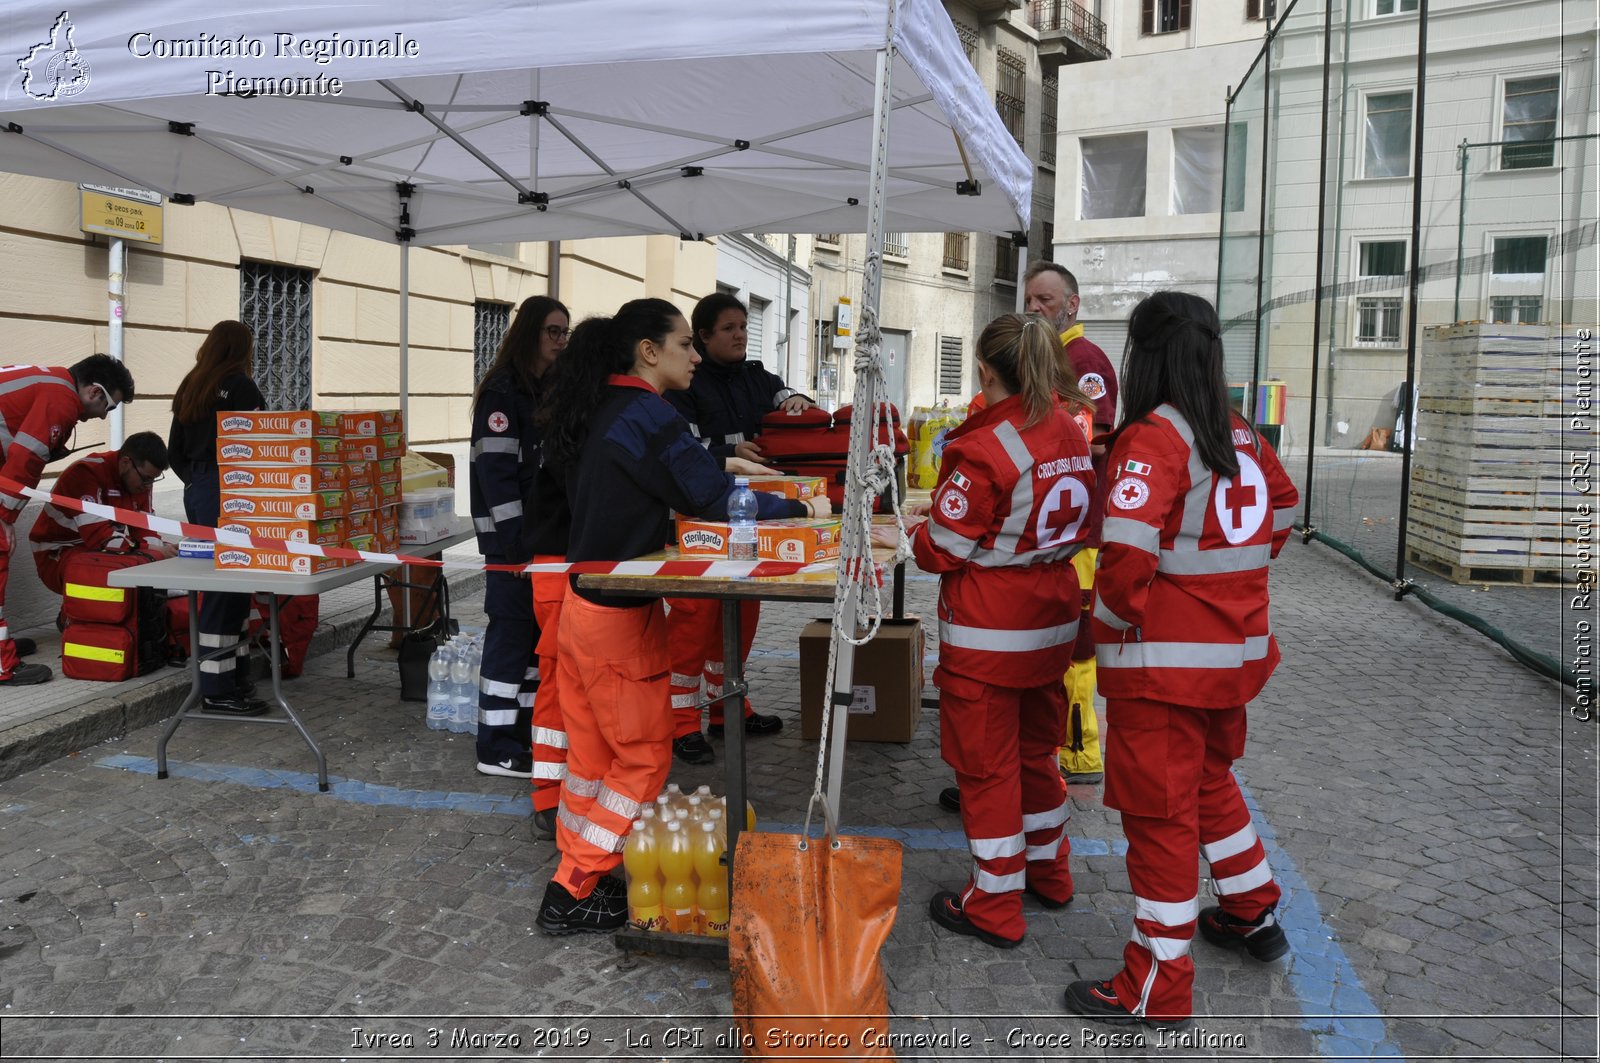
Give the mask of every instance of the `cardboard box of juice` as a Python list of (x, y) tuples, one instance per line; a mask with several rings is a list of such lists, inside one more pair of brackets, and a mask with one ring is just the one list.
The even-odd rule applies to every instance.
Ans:
[(308, 466), (320, 463), (332, 464), (341, 462), (341, 441), (336, 439), (279, 437), (268, 438), (218, 437), (215, 452), (218, 467), (237, 465), (285, 465)]
[(220, 467), (220, 482), (223, 489), (237, 491), (272, 491), (309, 492), (346, 490), (351, 484), (351, 467), (337, 464), (319, 464), (303, 465), (285, 464), (274, 466), (240, 466), (230, 465)]
[(266, 411), (232, 412), (217, 412), (217, 437), (297, 438), (308, 439), (316, 435), (320, 420), (310, 411)]
[(771, 477), (750, 477), (749, 485), (752, 490), (779, 494), (787, 498), (798, 500), (806, 500), (812, 497), (826, 494), (827, 484), (825, 479), (821, 478), (798, 476), (783, 476)]
[(219, 569), (280, 572), (290, 574), (307, 575), (343, 567), (347, 564), (342, 560), (253, 547), (228, 546), (219, 546), (215, 554), (214, 566)]
[(791, 562), (808, 563), (836, 558), (840, 555), (842, 536), (842, 519), (835, 517), (820, 517), (762, 521), (757, 524), (757, 553), (759, 559)]
[(675, 522), (679, 554), (694, 557), (728, 557), (728, 546), (729, 524), (724, 521), (714, 521), (682, 516), (676, 516)]
[(339, 545), (350, 533), (344, 518), (320, 520), (265, 519), (232, 517), (224, 519), (219, 525), (219, 529), (244, 533), (258, 538), (325, 545)]
[(223, 518), (246, 517), (315, 520), (347, 516), (351, 510), (349, 492), (340, 491), (267, 493), (222, 491), (220, 512)]
[(357, 411), (344, 411), (338, 414), (340, 434), (346, 438), (371, 438), (390, 433), (404, 432), (403, 421), (400, 410), (385, 410)]

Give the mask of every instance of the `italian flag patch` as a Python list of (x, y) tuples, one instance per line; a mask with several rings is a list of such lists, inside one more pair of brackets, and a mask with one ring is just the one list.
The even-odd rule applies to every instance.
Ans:
[(951, 473), (950, 482), (958, 490), (965, 491), (969, 490), (971, 486), (971, 482), (959, 469)]
[(1152, 471), (1152, 467), (1148, 464), (1136, 460), (1130, 459), (1125, 462), (1124, 467), (1126, 471), (1131, 474), (1149, 475)]

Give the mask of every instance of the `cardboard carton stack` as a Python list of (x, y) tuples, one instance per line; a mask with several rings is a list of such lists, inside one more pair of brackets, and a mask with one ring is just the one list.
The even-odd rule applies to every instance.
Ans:
[[(269, 539), (366, 550), (391, 549), (398, 541), (399, 469), (405, 446), (399, 411), (292, 411), (218, 414), (217, 457), (221, 490), (220, 527)], [(256, 547), (219, 546), (214, 556), (217, 568), (310, 574), (343, 566), (343, 561)]]

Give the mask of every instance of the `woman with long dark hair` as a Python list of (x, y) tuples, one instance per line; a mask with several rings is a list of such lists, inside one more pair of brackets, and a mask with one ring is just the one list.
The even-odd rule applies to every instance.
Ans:
[[(613, 317), (586, 319), (575, 331), (540, 413), (544, 460), (562, 470), (572, 508), (567, 561), (621, 561), (661, 549), (671, 537), (671, 511), (722, 520), (735, 482), (660, 393), (689, 386), (699, 362), (687, 320), (671, 303), (656, 298), (625, 303)], [(549, 934), (616, 930), (627, 918), (626, 890), (621, 880), (607, 875), (621, 861), (621, 850), (639, 810), (660, 791), (670, 767), (672, 723), (668, 697), (669, 659), (662, 599), (655, 595), (609, 593), (578, 587), (574, 578), (563, 603), (557, 657), (562, 712), (570, 748), (556, 824), (561, 861), (544, 896), (536, 922)], [(814, 508), (806, 503), (757, 492), (760, 519), (803, 516)]]
[[(197, 351), (195, 364), (180, 383), (173, 397), (173, 419), (167, 441), (172, 470), (183, 483), (186, 516), (189, 522), (215, 528), (220, 515), (220, 484), (216, 459), (217, 412), (264, 410), (267, 403), (252, 378), (253, 332), (242, 322), (227, 319), (214, 325)], [(199, 646), (193, 648), (197, 655), (219, 648), (232, 639), (240, 642), (234, 658), (202, 660), (199, 667), (204, 710), (241, 717), (265, 714), (269, 706), (255, 697), (248, 667), (247, 622), (252, 596), (209, 592), (201, 595), (198, 620)]]
[(941, 755), (957, 774), (961, 817), (972, 857), (970, 876), (961, 891), (941, 890), (930, 899), (930, 916), (939, 926), (1004, 949), (1019, 945), (1025, 933), (1021, 894), (1028, 891), (1048, 907), (1061, 908), (1073, 898), (1065, 786), (1055, 758), (1068, 704), (1060, 680), (1076, 638), (1079, 610), (1077, 576), (1071, 560), (1083, 543), (1094, 486), (1089, 438), (1070, 410), (1088, 403), (1064, 371), (1056, 329), (1041, 317), (1008, 313), (990, 322), (978, 339), (976, 366), (986, 405), (947, 435), (928, 519), (911, 534), (918, 567), (940, 575), (939, 606), (940, 660), (933, 679), (940, 690)]
[[(1298, 496), (1271, 447), (1229, 406), (1218, 315), (1204, 298), (1165, 290), (1146, 298), (1132, 313), (1121, 383), (1124, 414), (1108, 455), (1111, 471), (1093, 613), (1100, 689), (1107, 701), (1106, 806), (1119, 810), (1128, 843), (1126, 863), (1134, 900), (1133, 924), (1122, 970), (1109, 980), (1072, 982), (1065, 994), (1069, 1010), (1112, 1023), (1177, 1022), (1191, 1015), (1194, 969), (1188, 950), (1197, 924), (1206, 940), (1270, 962), (1290, 947), (1273, 914), (1280, 895), (1231, 767), (1246, 745), (1246, 704), (1260, 691), (1281, 657), (1268, 621), (1268, 563), (1287, 541)], [(1199, 909), (1197, 854), (1208, 861), (1219, 905)]]
[[(469, 481), (470, 507), (480, 551), (491, 564), (525, 564), (537, 553), (564, 554), (564, 496), (534, 500), (539, 448), (534, 416), (548, 373), (567, 344), (569, 317), (566, 307), (554, 298), (534, 295), (521, 304), (473, 398)], [(540, 633), (529, 582), (510, 572), (491, 571), (486, 574), (485, 605), (487, 624), (480, 676), (477, 769), (482, 774), (520, 778), (533, 778), (533, 721), (537, 704), (548, 701), (548, 711), (559, 712), (554, 684), (542, 692), (535, 652)], [(534, 782), (533, 799), (536, 822), (551, 822), (559, 777)], [(551, 754), (547, 775), (557, 775), (560, 740), (543, 742)], [(534, 543), (536, 528), (562, 540), (554, 545)]]

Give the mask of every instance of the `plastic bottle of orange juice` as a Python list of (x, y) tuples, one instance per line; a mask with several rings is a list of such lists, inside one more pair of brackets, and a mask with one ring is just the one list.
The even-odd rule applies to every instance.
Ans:
[(672, 932), (690, 934), (695, 933), (695, 915), (696, 891), (693, 876), (693, 858), (690, 841), (680, 822), (674, 820), (667, 823), (659, 853), (659, 864), (663, 880), (662, 903), (666, 929)]
[(662, 889), (658, 848), (653, 834), (643, 819), (636, 821), (624, 847), (623, 860), (628, 878), (628, 897), (630, 924), (642, 930), (654, 931), (663, 929)]

